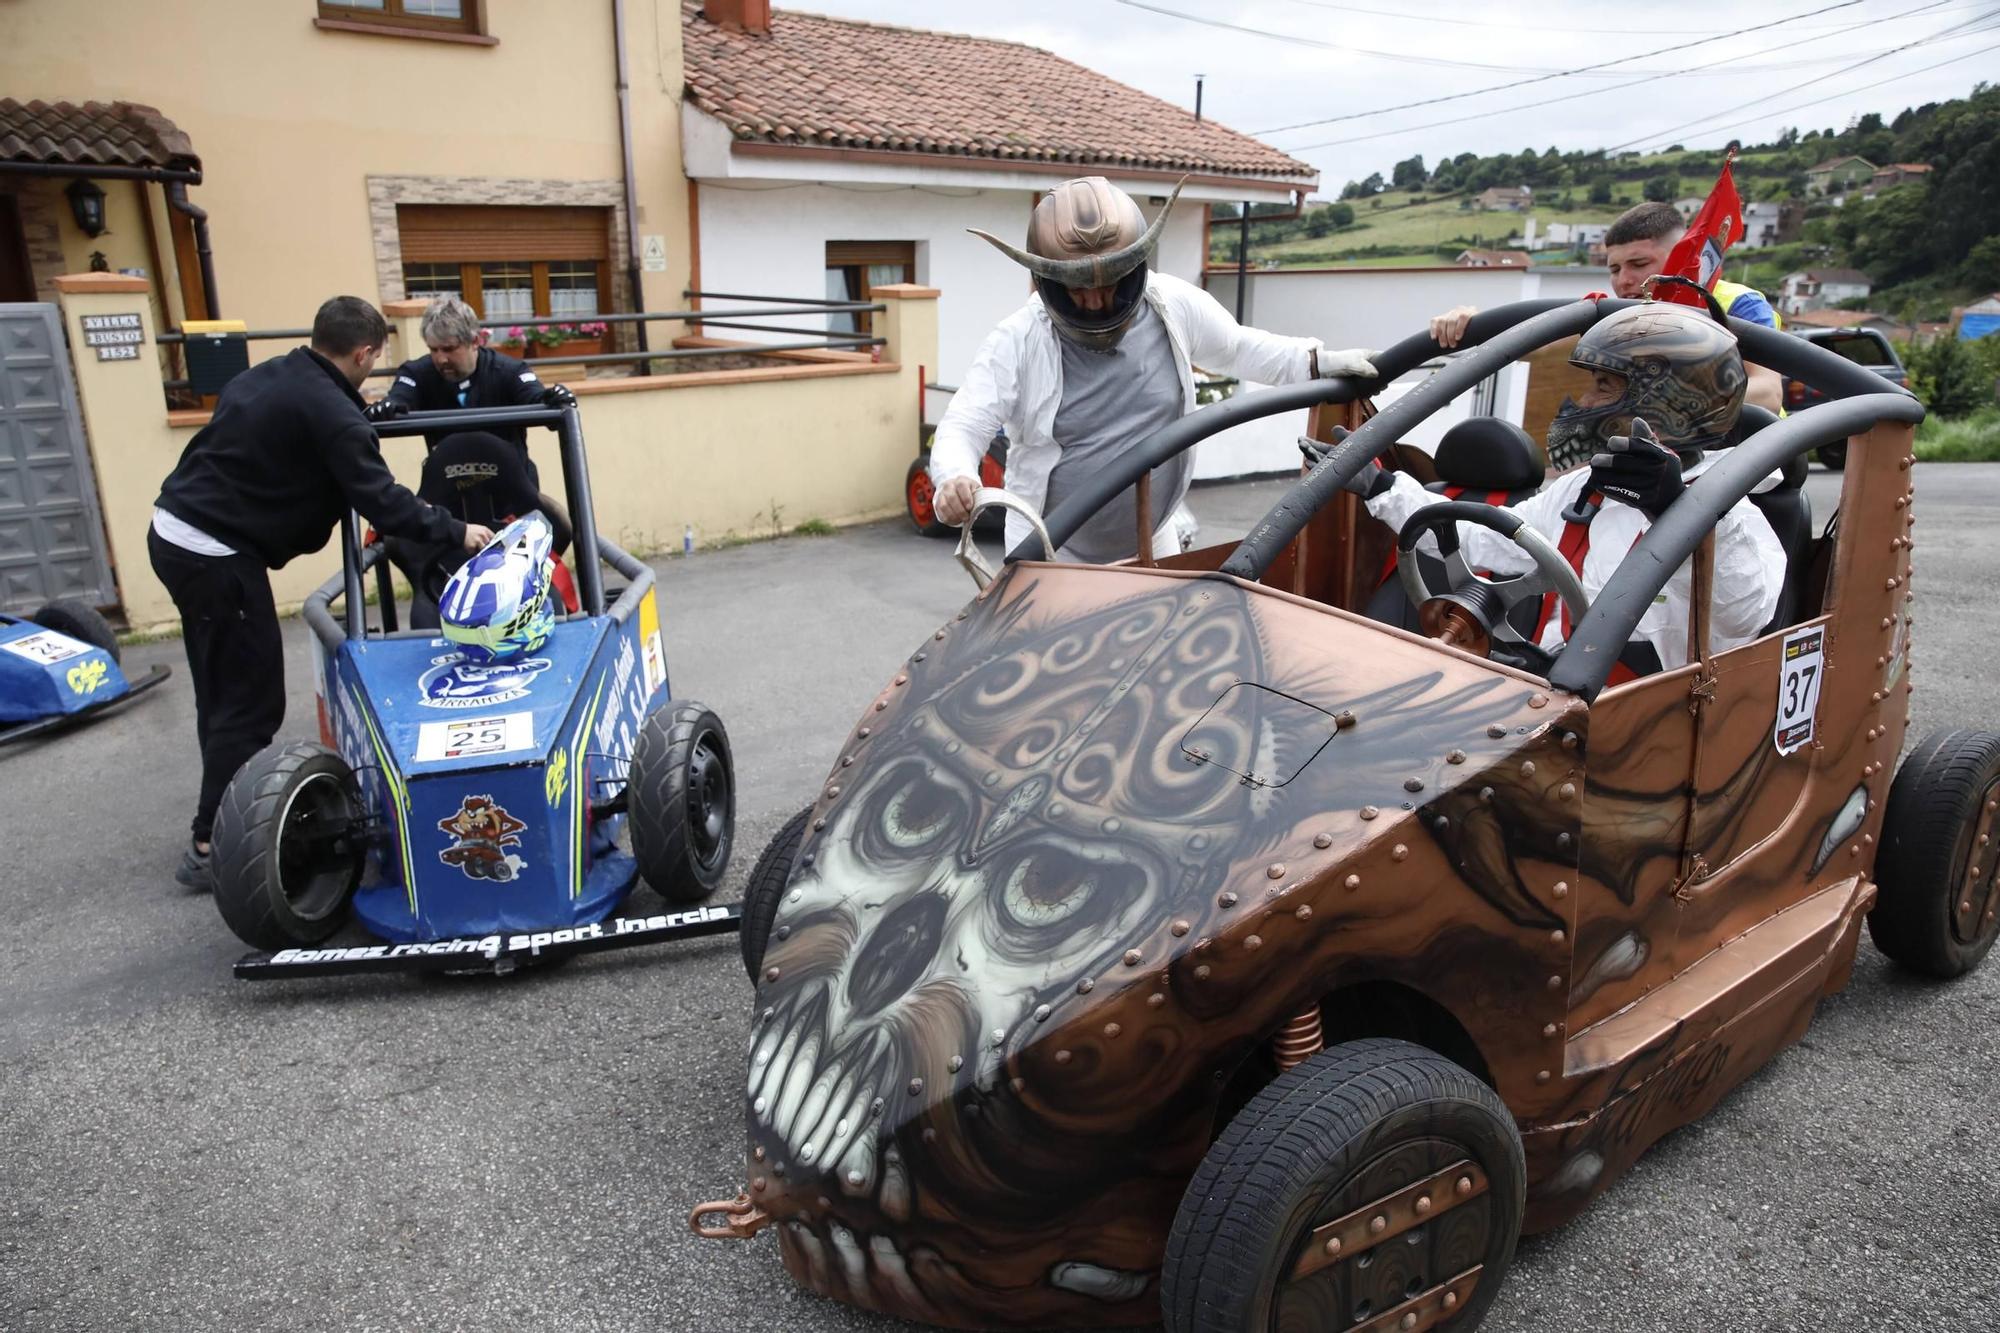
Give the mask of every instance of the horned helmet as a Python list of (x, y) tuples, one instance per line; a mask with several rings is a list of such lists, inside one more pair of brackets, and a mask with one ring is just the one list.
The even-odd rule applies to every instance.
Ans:
[(1734, 333), (1706, 313), (1684, 305), (1653, 301), (1619, 311), (1601, 320), (1578, 340), (1569, 363), (1587, 371), (1603, 371), (1624, 377), (1625, 391), (1615, 402), (1587, 409), (1566, 398), (1551, 424), (1547, 443), (1551, 463), (1560, 471), (1582, 466), (1614, 436), (1630, 434), (1632, 420), (1643, 417), (1661, 442), (1679, 454), (1684, 467), (1698, 461), (1704, 449), (1720, 445), (1735, 428), (1748, 381)]
[[(1177, 183), (1164, 208), (1149, 227), (1133, 197), (1099, 175), (1065, 181), (1047, 193), (1034, 207), (1024, 250), (977, 229), (969, 229), (1031, 272), (1036, 289), (1060, 335), (1099, 351), (1114, 348), (1136, 316), (1145, 293), (1149, 263), (1163, 227), (1184, 182)], [(1071, 295), (1072, 289), (1114, 288), (1113, 300), (1101, 311), (1085, 310)]]

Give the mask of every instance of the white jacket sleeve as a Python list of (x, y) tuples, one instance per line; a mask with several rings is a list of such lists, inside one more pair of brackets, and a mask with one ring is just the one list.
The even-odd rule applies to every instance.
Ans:
[(1003, 429), (1017, 414), (1019, 348), (1005, 325), (988, 334), (938, 425), (931, 446), (929, 472), (936, 485), (956, 476), (979, 477), (980, 461), (994, 435)]
[[(1532, 558), (1512, 541), (1487, 528), (1474, 524), (1460, 523), (1458, 529), (1461, 550), (1471, 567), (1501, 574), (1521, 573), (1534, 568)], [(1393, 472), (1391, 489), (1365, 503), (1371, 515), (1400, 533), (1409, 519), (1421, 509), (1447, 502), (1448, 496), (1428, 490), (1406, 473)], [(1548, 498), (1553, 492), (1544, 492), (1512, 508), (1533, 526), (1541, 527), (1538, 516), (1528, 512), (1530, 507)]]
[(1714, 652), (1755, 639), (1775, 613), (1788, 566), (1784, 551), (1763, 513), (1746, 499), (1732, 506), (1717, 525), (1715, 562), (1711, 607), (1711, 648)]
[(1311, 378), (1311, 354), (1322, 345), (1319, 339), (1281, 336), (1238, 324), (1209, 292), (1180, 282), (1173, 293), (1186, 315), (1189, 358), (1204, 369), (1259, 383), (1275, 385), (1302, 382)]

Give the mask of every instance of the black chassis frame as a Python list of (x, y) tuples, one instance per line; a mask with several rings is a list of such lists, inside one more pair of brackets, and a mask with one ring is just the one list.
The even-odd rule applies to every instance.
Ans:
[[(1730, 317), (1744, 359), (1806, 382), (1828, 395), (1825, 403), (1767, 426), (1725, 452), (1646, 533), (1599, 595), (1547, 675), (1552, 687), (1594, 701), (1647, 608), (1728, 509), (1773, 470), (1822, 446), (1844, 441), (1881, 421), (1921, 422), (1925, 409), (1909, 391), (1889, 385), (1880, 376), (1806, 340)], [(1548, 299), (1512, 303), (1475, 315), (1447, 365), (1373, 417), (1333, 448), (1265, 514), (1212, 577), (1234, 577), (1255, 583), (1308, 522), (1369, 461), (1382, 456), (1404, 431), (1507, 364), (1640, 302), (1607, 298), (1595, 301)], [(1377, 379), (1336, 378), (1277, 388), (1203, 409), (1160, 429), (1064, 501), (1045, 519), (1050, 539), (1058, 548), (1098, 509), (1143, 474), (1200, 440), (1240, 422), (1315, 404), (1351, 402), (1448, 351), (1423, 332), (1374, 355)], [(1037, 558), (1038, 538), (1010, 550), (1007, 562)]]

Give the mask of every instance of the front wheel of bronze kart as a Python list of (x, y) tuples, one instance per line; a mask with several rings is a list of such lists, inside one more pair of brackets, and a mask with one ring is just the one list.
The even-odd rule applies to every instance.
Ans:
[(668, 902), (689, 903), (706, 899), (722, 885), (733, 843), (734, 821), (733, 764), (726, 732), (717, 714), (697, 702), (686, 701), (666, 704), (646, 716), (635, 743), (629, 769), (628, 808), (632, 848), (641, 877)]
[(758, 858), (745, 887), (739, 943), (747, 973), (753, 985), (758, 981), (763, 959), (776, 914), (798, 853), (813, 808), (809, 805), (790, 818), (772, 838)]
[(1216, 1139), (1188, 1187), (1171, 1229), (1161, 1276), (1163, 1315), (1167, 1333), (1238, 1333), (1278, 1329), (1475, 1328), (1512, 1263), (1526, 1193), (1523, 1148), (1512, 1117), (1492, 1089), (1461, 1067), (1422, 1047), (1396, 1040), (1370, 1039), (1330, 1047), (1280, 1076), (1255, 1096)]
[(231, 930), (248, 945), (271, 951), (320, 943), (341, 928), (363, 868), (366, 851), (362, 800), (351, 768), (336, 752), (316, 743), (297, 742), (269, 747), (250, 759), (233, 777), (221, 799), (213, 832), (214, 895), (218, 909)]
[(1901, 763), (1888, 795), (1876, 868), (1878, 898), (1868, 917), (1871, 936), (1883, 954), (1910, 970), (1945, 980), (1976, 968), (2000, 935), (2000, 807), (2000, 734), (1956, 729), (1927, 736)]

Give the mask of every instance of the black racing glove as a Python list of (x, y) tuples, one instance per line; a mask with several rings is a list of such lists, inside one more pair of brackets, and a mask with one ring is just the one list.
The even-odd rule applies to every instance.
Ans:
[(1660, 443), (1649, 425), (1642, 419), (1634, 418), (1629, 436), (1612, 437), (1604, 451), (1592, 456), (1588, 489), (1636, 508), (1655, 521), (1686, 489), (1678, 455)]
[(577, 401), (572, 391), (562, 384), (551, 384), (544, 388), (540, 396), (541, 403), (546, 407), (564, 409), (575, 407)]
[(377, 423), (393, 419), (410, 411), (408, 404), (392, 397), (386, 396), (366, 405), (363, 410), (363, 417), (371, 423)]

